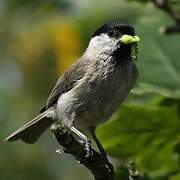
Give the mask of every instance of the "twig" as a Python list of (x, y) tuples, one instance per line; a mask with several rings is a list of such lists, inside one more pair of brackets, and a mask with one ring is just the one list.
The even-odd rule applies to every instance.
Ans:
[(162, 32), (166, 34), (180, 33), (180, 14), (174, 11), (170, 4), (169, 0), (152, 0), (152, 1), (156, 7), (160, 9), (170, 16), (174, 21), (175, 23), (175, 25), (171, 26), (163, 27), (165, 28), (161, 29)]
[(86, 157), (86, 152), (83, 144), (82, 144), (75, 139), (72, 134), (61, 126), (55, 125), (51, 128), (51, 130), (53, 133), (59, 144), (63, 146), (64, 148), (64, 152), (72, 155), (82, 164), (90, 170), (93, 175), (95, 180), (115, 180), (114, 175), (114, 171), (111, 171), (112, 165), (109, 163), (108, 165), (104, 160), (104, 159), (101, 154), (97, 152), (93, 149), (91, 149), (92, 153), (92, 154), (90, 157)]
[(128, 164), (129, 179), (130, 180), (140, 180), (139, 171), (137, 170), (133, 161), (130, 161)]

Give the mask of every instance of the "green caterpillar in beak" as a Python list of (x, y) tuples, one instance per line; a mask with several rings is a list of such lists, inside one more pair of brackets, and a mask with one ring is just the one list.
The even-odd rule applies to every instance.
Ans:
[(121, 42), (123, 42), (125, 44), (131, 44), (136, 43), (141, 40), (140, 39), (138, 36), (136, 36), (124, 35), (120, 38)]
[(130, 44), (134, 44), (134, 46), (132, 56), (133, 60), (136, 61), (138, 60), (138, 46), (137, 42), (141, 41), (139, 40), (141, 39), (137, 36), (123, 35), (120, 40), (122, 40), (120, 41), (127, 45)]

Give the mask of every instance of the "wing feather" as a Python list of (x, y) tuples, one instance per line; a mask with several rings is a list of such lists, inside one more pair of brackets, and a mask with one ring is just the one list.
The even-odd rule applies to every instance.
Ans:
[(82, 78), (86, 72), (88, 64), (88, 61), (82, 58), (83, 59), (81, 59), (71, 66), (71, 68), (60, 77), (57, 82), (55, 86), (50, 94), (50, 95), (47, 100), (46, 106), (43, 107), (40, 112), (44, 112), (47, 109), (52, 106), (57, 102), (60, 95), (67, 92), (73, 88), (76, 82)]

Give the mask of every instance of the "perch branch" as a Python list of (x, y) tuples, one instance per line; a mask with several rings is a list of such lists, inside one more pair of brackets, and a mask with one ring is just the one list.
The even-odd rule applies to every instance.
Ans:
[(108, 166), (101, 154), (97, 152), (93, 149), (91, 149), (92, 153), (93, 154), (89, 157), (86, 157), (86, 152), (84, 148), (84, 145), (76, 140), (70, 132), (65, 129), (61, 126), (57, 125), (54, 125), (51, 129), (51, 130), (53, 133), (58, 142), (58, 143), (64, 147), (64, 152), (72, 155), (82, 164), (90, 170), (93, 175), (95, 180), (115, 180), (114, 175), (114, 171), (111, 171), (112, 166), (109, 162)]
[(170, 16), (174, 21), (175, 24), (171, 26), (164, 27), (162, 30), (163, 33), (166, 34), (180, 33), (180, 14), (174, 11), (171, 5), (170, 4), (169, 0), (152, 0), (152, 1), (156, 7), (160, 9)]

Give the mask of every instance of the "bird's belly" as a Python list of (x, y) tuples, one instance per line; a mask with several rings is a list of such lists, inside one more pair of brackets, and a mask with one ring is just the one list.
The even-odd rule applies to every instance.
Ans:
[(77, 109), (77, 113), (78, 117), (76, 121), (74, 121), (75, 126), (80, 127), (82, 126), (87, 128), (88, 127), (96, 126), (96, 125), (106, 121), (109, 119), (112, 114), (124, 100), (127, 96), (131, 88), (132, 87), (128, 84), (124, 84), (122, 81), (120, 84), (116, 84), (112, 85), (112, 81), (110, 85), (110, 86), (114, 86), (110, 88), (108, 84), (93, 89), (95, 89), (96, 90), (89, 92), (85, 93), (86, 98), (84, 100), (81, 106)]
[(67, 125), (67, 124), (71, 126), (72, 124), (76, 127), (81, 128), (86, 128), (90, 127), (95, 126), (100, 123), (107, 121), (112, 114), (124, 100), (127, 96), (133, 85), (135, 81), (133, 71), (125, 71), (125, 73), (119, 72), (115, 73), (111, 76), (110, 76), (105, 79), (96, 79), (91, 81), (87, 80), (80, 85), (68, 92), (61, 96), (58, 102), (58, 106), (61, 121)]

